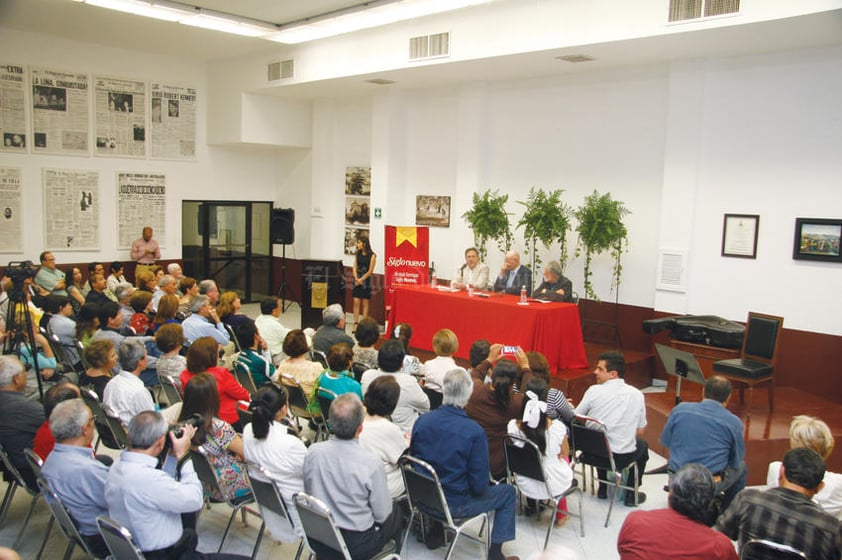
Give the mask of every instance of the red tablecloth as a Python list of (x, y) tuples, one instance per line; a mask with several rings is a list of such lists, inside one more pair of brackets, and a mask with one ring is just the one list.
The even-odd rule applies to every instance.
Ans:
[(528, 351), (538, 351), (544, 354), (553, 370), (584, 368), (588, 367), (577, 305), (567, 303), (544, 303), (532, 302), (525, 306), (518, 305), (518, 296), (491, 294), (491, 298), (471, 297), (465, 291), (445, 292), (429, 287), (402, 286), (396, 288), (391, 313), (392, 325), (405, 322), (413, 326), (411, 346), (432, 351), (432, 337), (440, 328), (452, 329), (459, 339), (459, 348), (456, 354), (459, 358), (468, 359), (470, 345), (479, 338), (506, 345), (517, 345)]

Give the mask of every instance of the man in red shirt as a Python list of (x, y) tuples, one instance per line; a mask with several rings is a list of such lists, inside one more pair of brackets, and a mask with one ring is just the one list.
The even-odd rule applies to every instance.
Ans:
[(55, 444), (55, 440), (49, 426), (49, 418), (54, 408), (61, 402), (77, 398), (80, 398), (80, 390), (75, 384), (69, 383), (65, 383), (55, 385), (45, 392), (43, 404), (45, 411), (46, 420), (38, 429), (35, 435), (33, 443), (33, 451), (44, 461), (52, 450)]

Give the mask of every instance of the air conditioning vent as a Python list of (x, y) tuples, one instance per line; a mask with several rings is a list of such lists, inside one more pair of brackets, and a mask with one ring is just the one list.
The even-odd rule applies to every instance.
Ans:
[(738, 13), (740, 9), (740, 0), (670, 0), (669, 5), (669, 21), (671, 22), (719, 16)]
[(659, 254), (657, 289), (678, 292), (686, 292), (686, 278), (685, 269), (686, 251), (667, 249), (662, 249)]
[(409, 60), (417, 60), (446, 57), (450, 55), (449, 46), (449, 32), (440, 33), (410, 38), (409, 47)]
[(287, 60), (270, 62), (267, 66), (267, 78), (269, 82), (291, 78), (294, 76), (294, 62), (292, 58)]

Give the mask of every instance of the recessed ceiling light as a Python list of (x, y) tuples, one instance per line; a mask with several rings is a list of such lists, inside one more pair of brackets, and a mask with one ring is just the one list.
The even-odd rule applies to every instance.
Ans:
[(377, 85), (390, 85), (396, 83), (396, 81), (392, 80), (384, 79), (380, 78), (377, 78), (373, 79), (369, 79), (364, 82), (369, 83)]
[(556, 57), (556, 59), (567, 62), (573, 63), (577, 63), (593, 61), (596, 59), (587, 55), (581, 54), (574, 54), (572, 55), (568, 55), (560, 56)]

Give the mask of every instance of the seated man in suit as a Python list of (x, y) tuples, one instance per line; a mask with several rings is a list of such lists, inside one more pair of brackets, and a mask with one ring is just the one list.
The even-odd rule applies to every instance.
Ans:
[(531, 270), (527, 267), (521, 266), (519, 252), (512, 250), (506, 253), (504, 260), (504, 264), (494, 284), (494, 291), (499, 292), (504, 292), (510, 294), (519, 295), (522, 287), (526, 287), (527, 295), (531, 294)]
[(533, 295), (536, 299), (563, 302), (568, 302), (572, 301), (572, 282), (562, 274), (561, 264), (557, 261), (551, 261), (545, 266), (543, 276), (543, 281), (541, 285), (533, 291)]

